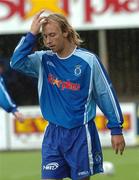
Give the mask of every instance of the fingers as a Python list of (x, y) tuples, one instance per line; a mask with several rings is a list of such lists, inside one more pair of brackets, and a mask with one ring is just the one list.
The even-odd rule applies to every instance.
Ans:
[(115, 135), (113, 136), (112, 137), (112, 146), (116, 154), (119, 154), (119, 152), (122, 156), (125, 147), (125, 143), (124, 138), (122, 135)]
[(15, 112), (14, 115), (17, 120), (21, 122), (25, 121), (24, 120), (24, 117), (22, 113), (18, 112)]
[(45, 11), (46, 10), (42, 10), (36, 14), (33, 20), (30, 31), (32, 34), (37, 35), (40, 31), (41, 26), (42, 24), (47, 22), (46, 18), (47, 17), (42, 15)]
[(124, 150), (125, 144), (123, 142), (119, 144), (116, 144), (114, 148), (115, 152), (115, 154), (119, 154), (119, 152), (121, 156), (122, 155)]
[(47, 17), (43, 16), (39, 16), (42, 14), (38, 13), (40, 14), (37, 14), (35, 18), (34, 17), (35, 21), (36, 21), (40, 22)]
[(37, 19), (41, 16), (41, 14), (45, 12), (45, 10), (42, 10), (36, 14), (34, 18)]
[(39, 22), (42, 23), (44, 23), (41, 21), (46, 19), (46, 17), (43, 13), (46, 11), (44, 10), (42, 10), (36, 14), (34, 18), (34, 20)]

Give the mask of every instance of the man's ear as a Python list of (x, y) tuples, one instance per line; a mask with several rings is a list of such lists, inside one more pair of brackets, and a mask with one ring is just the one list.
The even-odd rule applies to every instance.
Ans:
[(68, 32), (63, 32), (63, 35), (66, 39), (68, 36)]
[(43, 40), (42, 40), (45, 47), (47, 47), (45, 39), (43, 37)]

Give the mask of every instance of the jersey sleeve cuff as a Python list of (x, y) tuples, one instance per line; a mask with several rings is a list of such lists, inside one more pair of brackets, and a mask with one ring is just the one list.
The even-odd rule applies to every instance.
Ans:
[(26, 39), (33, 43), (36, 41), (37, 38), (38, 37), (30, 32), (28, 32), (26, 36)]
[(122, 128), (118, 127), (114, 127), (116, 128), (112, 128), (111, 131), (111, 135), (122, 135), (123, 133), (122, 132)]
[(13, 108), (11, 112), (14, 113), (18, 111), (18, 109), (17, 108)]

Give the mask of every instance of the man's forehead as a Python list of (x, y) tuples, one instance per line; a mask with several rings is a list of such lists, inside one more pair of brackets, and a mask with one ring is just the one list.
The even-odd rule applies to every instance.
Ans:
[(46, 24), (47, 25), (51, 25), (60, 27), (59, 23), (56, 21), (51, 19), (47, 19)]
[(45, 31), (50, 31), (48, 30), (53, 31), (61, 31), (61, 30), (60, 26), (58, 22), (53, 20), (50, 20), (46, 22), (44, 28)]

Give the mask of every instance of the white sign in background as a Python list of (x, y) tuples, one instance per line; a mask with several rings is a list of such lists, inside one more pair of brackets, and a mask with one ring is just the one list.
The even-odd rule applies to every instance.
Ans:
[[(41, 133), (22, 133), (24, 134), (20, 133), (19, 134), (15, 132), (15, 124), (13, 116), (8, 114), (7, 116), (6, 113), (7, 112), (0, 111), (1, 116), (0, 127), (0, 150), (8, 150), (6, 149), (15, 150), (23, 150), (36, 149), (40, 149), (41, 147), (43, 136), (43, 132)], [(128, 103), (124, 104), (122, 102), (121, 106), (123, 114), (129, 114), (131, 119), (131, 123), (130, 128), (126, 131), (124, 131), (124, 135), (127, 147), (128, 146), (132, 146), (137, 144), (137, 136), (136, 117), (136, 104), (132, 103)], [(34, 107), (35, 106), (30, 107), (26, 106), (28, 107), (20, 107), (21, 112), (23, 113), (25, 117), (32, 117), (41, 116), (41, 114), (40, 110), (38, 106)], [(106, 146), (111, 146), (111, 138), (110, 131), (108, 130), (106, 131), (99, 131), (100, 140), (103, 147)], [(97, 114), (103, 114), (98, 110), (97, 110)]]
[[(54, 13), (59, 12), (59, 9), (63, 7), (65, 3), (68, 4), (67, 9), (64, 9), (64, 11), (67, 11), (67, 17), (71, 24), (78, 30), (82, 30), (103, 29), (128, 28), (139, 28), (139, 0), (115, 0), (111, 1), (107, 0), (62, 0), (56, 1), (54, 5), (50, 0), (35, 1), (29, 0), (8, 0), (2, 1), (0, 0), (0, 34), (13, 33), (25, 33), (29, 31), (30, 27), (34, 14), (42, 9), (46, 9), (46, 12), (50, 13)], [(26, 18), (22, 17), (24, 11), (24, 16), (30, 12), (35, 12)]]
[(6, 150), (8, 148), (7, 145), (7, 127), (8, 129), (7, 124), (7, 115), (4, 110), (0, 109), (0, 150)]
[[(15, 124), (13, 116), (11, 115), (9, 119), (9, 129), (10, 135), (9, 140), (10, 138), (10, 148), (11, 150), (18, 149), (37, 149), (41, 147), (41, 145), (43, 137), (43, 133), (24, 133), (19, 134), (15, 132)], [(23, 114), (25, 118), (33, 118), (39, 116), (37, 115), (41, 116), (40, 108), (37, 106), (32, 106), (34, 107), (28, 106), (24, 107), (20, 107), (20, 110)]]
[[(137, 132), (136, 111), (136, 104), (134, 103), (122, 103), (121, 105), (122, 113), (124, 114), (128, 114), (130, 115), (131, 125), (130, 129), (126, 130), (128, 131), (123, 131), (124, 136), (126, 143), (126, 145), (131, 146), (136, 145), (137, 141)], [(102, 146), (110, 146), (111, 144), (111, 138), (110, 131), (106, 131), (104, 132), (100, 131), (99, 134)], [(97, 114), (102, 114), (102, 113), (98, 108), (97, 110)]]
[(81, 30), (106, 29), (127, 28), (135, 28), (139, 27), (139, 20), (138, 22), (139, 16), (139, 1), (137, 0), (130, 0), (132, 1), (124, 0), (115, 0), (111, 1), (107, 0), (81, 0), (77, 1), (71, 0), (70, 5), (70, 14), (69, 18), (70, 22), (77, 30)]

